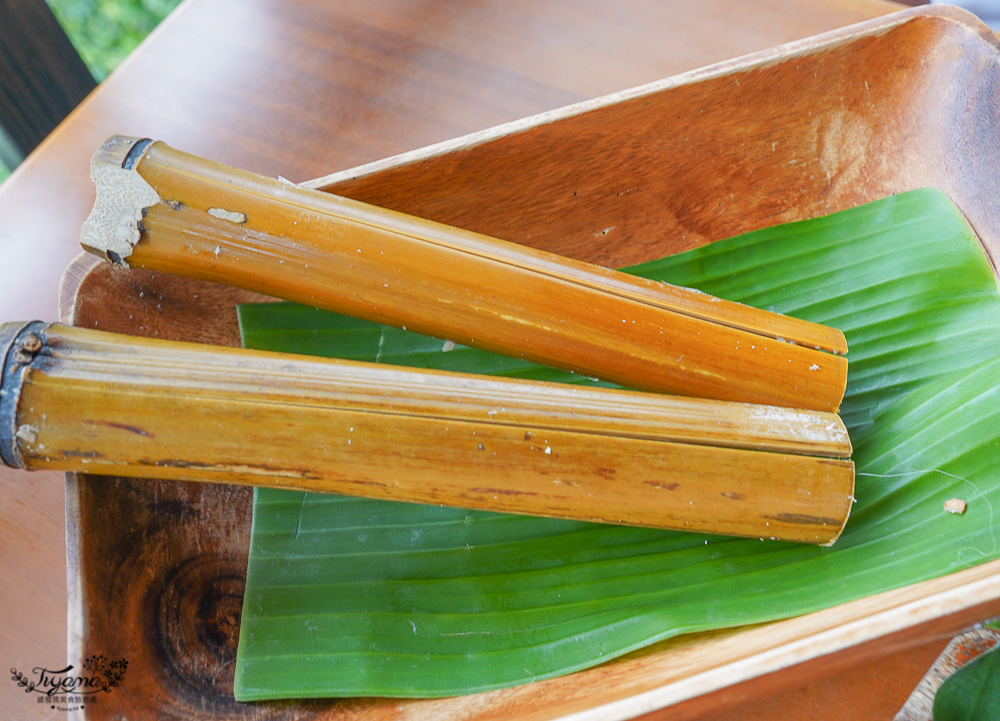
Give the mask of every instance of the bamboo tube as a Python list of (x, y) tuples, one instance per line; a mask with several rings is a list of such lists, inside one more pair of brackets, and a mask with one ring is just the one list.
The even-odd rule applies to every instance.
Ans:
[(831, 545), (841, 532), (852, 504), (854, 473), (848, 432), (835, 414), (626, 391), (448, 373), (132, 337), (37, 322), (0, 326), (5, 361), (0, 409), (0, 454), (7, 465), (28, 469), (53, 469), (132, 477), (252, 484), (507, 512)]
[(91, 166), (98, 198), (81, 236), (84, 248), (120, 264), (181, 274), (240, 287), (601, 378), (640, 390), (837, 412), (847, 383), (846, 341), (841, 331), (711, 297), (702, 293), (644, 279), (216, 164), (146, 140), (113, 136), (96, 153)]

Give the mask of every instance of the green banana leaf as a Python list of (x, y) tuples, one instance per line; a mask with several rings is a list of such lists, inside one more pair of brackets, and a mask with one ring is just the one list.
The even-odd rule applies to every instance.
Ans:
[(971, 721), (1000, 718), (1000, 653), (993, 649), (970, 662), (945, 681), (937, 692), (933, 705), (933, 721)]
[[(1000, 648), (994, 647), (961, 667), (943, 682), (936, 693), (933, 703), (933, 721), (975, 721), (1000, 718)], [(1000, 621), (994, 620), (983, 625), (993, 629), (1000, 628)]]
[[(993, 513), (1000, 501), (1000, 298), (995, 277), (973, 232), (946, 195), (921, 189), (821, 218), (766, 229), (627, 270), (841, 328), (850, 342), (850, 374), (843, 414), (853, 437), (858, 474), (856, 505), (843, 536), (833, 548), (600, 525), (275, 490), (257, 490), (235, 688), (239, 700), (347, 696), (429, 697), (464, 694), (529, 682), (585, 668), (673, 635), (791, 617), (941, 575), (999, 557)], [(587, 379), (400, 331), (289, 304), (261, 304), (239, 309), (244, 342), (250, 347), (572, 382)], [(968, 510), (961, 517), (943, 512), (943, 502), (953, 496), (968, 500)]]

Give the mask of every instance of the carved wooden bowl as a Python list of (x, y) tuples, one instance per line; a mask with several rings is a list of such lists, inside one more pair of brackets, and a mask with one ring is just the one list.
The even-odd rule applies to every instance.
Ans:
[[(986, 27), (961, 10), (928, 8), (908, 11), (493, 129), (307, 183), (318, 188), (612, 267), (643, 261), (765, 226), (820, 215), (917, 187), (940, 187), (963, 209), (993, 260), (1000, 258), (1000, 45)], [(574, 675), (496, 692), (438, 701), (354, 700), (237, 704), (231, 694), (250, 529), (251, 492), (245, 488), (69, 475), (67, 492), (70, 593), (70, 663), (98, 654), (129, 660), (127, 683), (79, 713), (89, 718), (278, 719), (507, 719), (550, 719), (589, 710), (607, 720), (663, 709), (657, 719), (687, 718), (789, 687), (943, 635), (1000, 612), (1000, 561), (810, 615), (757, 627), (682, 637)], [(81, 258), (67, 271), (63, 291), (63, 319), (74, 324), (136, 334), (236, 345), (235, 304), (255, 298), (233, 289), (139, 271), (123, 272)]]

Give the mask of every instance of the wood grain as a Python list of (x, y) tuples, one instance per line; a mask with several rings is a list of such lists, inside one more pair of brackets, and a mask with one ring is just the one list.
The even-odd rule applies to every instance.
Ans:
[(806, 44), (727, 63), (449, 141), (436, 146), (310, 181), (305, 185), (497, 237), (606, 265), (641, 262), (763, 227), (829, 213), (898, 192), (926, 186), (944, 189), (967, 215), (995, 262), (1000, 256), (1000, 200), (984, 192), (994, 171), (991, 156), (961, 149), (991, 146), (1000, 70), (994, 60), (997, 38), (969, 14), (957, 10), (944, 12), (912, 11), (884, 37), (849, 29), (832, 34), (818, 51)]
[[(245, 514), (245, 499), (196, 497), (180, 483), (137, 492), (124, 481), (81, 478), (75, 482), (74, 545), (82, 550), (75, 575), (80, 591), (80, 608), (101, 608), (118, 623), (99, 618), (92, 629), (75, 616), (76, 655), (99, 646), (109, 655), (135, 654), (137, 688), (119, 699), (123, 713), (137, 715), (160, 703), (168, 715), (239, 718), (549, 718), (576, 712), (583, 718), (623, 718), (655, 712), (657, 719), (691, 718), (722, 709), (951, 634), (969, 623), (1000, 612), (998, 562), (800, 618), (755, 628), (678, 639), (581, 674), (479, 696), (416, 702), (358, 700), (332, 703), (239, 705), (213, 690), (231, 673), (231, 647), (224, 640), (205, 650), (181, 643), (196, 656), (185, 665), (168, 661), (178, 641), (155, 630), (167, 628), (159, 598), (181, 599), (192, 587), (189, 558), (208, 557), (218, 570), (245, 563), (245, 537), (234, 526), (212, 522), (216, 513)], [(799, 205), (783, 210), (750, 202), (743, 207), (750, 220), (785, 219), (839, 203), (858, 202), (929, 180), (953, 192), (991, 250), (997, 249), (991, 198), (978, 199), (969, 189), (995, 160), (995, 154), (967, 151), (968, 162), (941, 155), (948, 147), (983, 143), (997, 119), (978, 106), (995, 107), (996, 41), (955, 11), (909, 13), (861, 33), (837, 34), (825, 45), (809, 44), (670, 83), (659, 89), (689, 103), (677, 106), (695, 113), (708, 98), (697, 86), (704, 81), (716, 90), (710, 98), (732, 104), (712, 108), (718, 118), (738, 116), (744, 106), (775, 83), (784, 90), (780, 112), (772, 111), (769, 128), (757, 127), (757, 143), (789, 138), (803, 154), (783, 157), (793, 170), (773, 169), (783, 182), (773, 186), (761, 170), (742, 172), (739, 125), (719, 121), (712, 132), (702, 127), (702, 142), (678, 142), (679, 149), (702, 148), (705, 166), (724, 172), (733, 203), (758, 200), (758, 184)], [(476, 155), (503, 162), (498, 140), (435, 150), (342, 176), (337, 182), (391, 198), (395, 182), (410, 183), (422, 163), (461, 174), (471, 167), (484, 182), (482, 197), (503, 197), (509, 174), (483, 172)], [(800, 90), (803, 105), (793, 108), (804, 65), (830, 84), (842, 75), (856, 82), (838, 84), (844, 107), (855, 108), (873, 124), (860, 127), (886, 136), (843, 148), (864, 150), (827, 157), (829, 174), (809, 150), (823, 157), (821, 138), (843, 140), (851, 135), (817, 126), (817, 110), (834, 101), (823, 83)], [(206, 286), (161, 276), (116, 290), (116, 274), (98, 267), (84, 277), (77, 317), (86, 318), (90, 279), (105, 290), (97, 304), (113, 297), (130, 309), (138, 293), (200, 295)], [(510, 215), (470, 194), (433, 191), (440, 186), (425, 185), (417, 204), (488, 226)], [(569, 253), (621, 264), (680, 248), (661, 241), (602, 244), (585, 233), (576, 233)], [(710, 241), (714, 230), (738, 228), (743, 221), (735, 210), (720, 212), (682, 188), (677, 191), (694, 211), (688, 243)], [(171, 321), (146, 305), (137, 317), (118, 316), (119, 330), (150, 332), (153, 322), (164, 336)], [(206, 603), (194, 620), (172, 627), (234, 630), (213, 609), (227, 604)], [(539, 173), (540, 191), (558, 199), (558, 174)], [(552, 126), (527, 124), (526, 137), (561, 137)], [(578, 211), (609, 217), (604, 206), (569, 202)], [(647, 217), (615, 199), (610, 205), (629, 218)], [(873, 79), (853, 65), (877, 64), (882, 74)], [(906, 138), (922, 151), (893, 156)], [(657, 105), (656, 121), (668, 122), (672, 105)], [(138, 540), (165, 537), (144, 555)], [(703, 193), (717, 193), (717, 181), (701, 179)], [(692, 170), (674, 179), (695, 183), (700, 176)], [(174, 515), (173, 534), (165, 530), (164, 513)], [(625, 111), (602, 105), (596, 117)], [(576, 185), (576, 176), (562, 178), (564, 192)], [(783, 69), (793, 78), (782, 84), (774, 75)], [(713, 157), (731, 147), (723, 167)], [(923, 110), (908, 99), (911, 91), (923, 102)], [(124, 629), (144, 629), (142, 641)], [(226, 598), (225, 591), (211, 590), (209, 598)], [(645, 106), (653, 101), (644, 96), (630, 99)], [(578, 222), (584, 229), (594, 224), (591, 216)], [(453, 164), (452, 153), (459, 153), (465, 162)], [(870, 93), (874, 81), (884, 95)]]

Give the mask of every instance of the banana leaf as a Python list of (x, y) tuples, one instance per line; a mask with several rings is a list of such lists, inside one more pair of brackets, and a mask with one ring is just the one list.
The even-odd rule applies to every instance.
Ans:
[[(235, 688), (239, 700), (351, 696), (431, 697), (464, 694), (520, 684), (582, 669), (674, 635), (792, 617), (938, 576), (1000, 556), (993, 518), (1000, 496), (1000, 297), (995, 276), (973, 232), (949, 199), (938, 191), (920, 189), (825, 217), (769, 228), (627, 270), (841, 328), (850, 342), (850, 373), (843, 413), (854, 442), (858, 476), (855, 507), (843, 536), (832, 548), (572, 522), (275, 490), (257, 490)], [(286, 304), (261, 304), (239, 309), (244, 342), (251, 347), (570, 382), (591, 382), (585, 378), (328, 313)], [(964, 516), (944, 513), (943, 502), (956, 496), (969, 502)]]
[[(980, 719), (993, 719), (1000, 718), (1000, 648), (995, 646), (959, 668), (941, 684), (933, 700), (933, 721), (976, 721)], [(1000, 625), (1000, 620), (994, 620), (983, 625), (996, 630)]]

